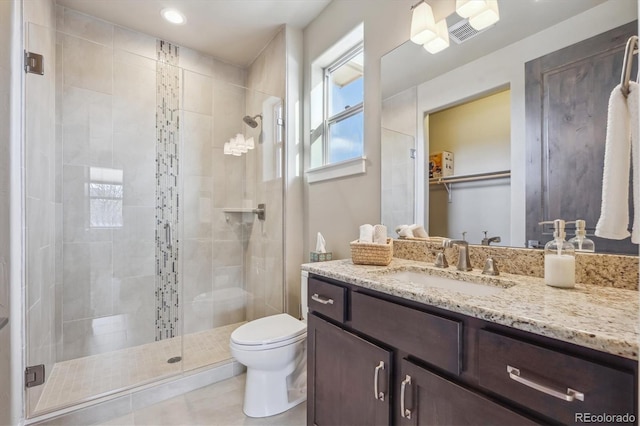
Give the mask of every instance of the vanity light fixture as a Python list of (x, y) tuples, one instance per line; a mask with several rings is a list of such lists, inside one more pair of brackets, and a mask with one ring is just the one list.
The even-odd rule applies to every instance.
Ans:
[(165, 8), (160, 11), (162, 17), (169, 22), (173, 24), (180, 25), (186, 23), (186, 17), (182, 13), (175, 9), (171, 8)]
[(433, 39), (437, 36), (436, 24), (432, 9), (430, 5), (423, 1), (411, 7), (412, 9), (411, 34), (410, 38), (412, 42), (423, 45)]
[(449, 34), (446, 19), (442, 19), (436, 23), (436, 37), (431, 40), (423, 45), (423, 46), (429, 53), (434, 54), (439, 52), (449, 47)]
[(492, 25), (499, 21), (499, 15), (498, 0), (456, 0), (456, 11), (461, 17), (469, 19), (469, 24), (475, 29), (479, 31)]

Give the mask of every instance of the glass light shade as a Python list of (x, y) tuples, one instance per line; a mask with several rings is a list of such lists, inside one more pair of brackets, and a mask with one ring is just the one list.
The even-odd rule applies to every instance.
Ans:
[(411, 41), (417, 44), (424, 44), (436, 37), (436, 25), (431, 6), (424, 2), (413, 8), (411, 27), (411, 35), (410, 37)]
[(436, 24), (437, 33), (436, 37), (432, 40), (428, 42), (423, 46), (429, 53), (434, 54), (439, 52), (449, 47), (449, 36), (447, 24), (445, 19), (443, 19)]
[(479, 31), (484, 29), (494, 24), (499, 21), (499, 12), (497, 0), (487, 0), (487, 7), (482, 11), (476, 15), (469, 18), (469, 24), (475, 29)]
[(254, 139), (255, 138), (251, 137), (246, 140), (246, 147), (250, 150), (254, 149), (255, 148), (255, 144)]
[(487, 8), (486, 1), (484, 0), (456, 0), (456, 13), (464, 18), (469, 18), (481, 12)]
[(226, 142), (224, 145), (224, 149), (223, 151), (225, 155), (231, 155), (232, 153), (231, 146), (230, 142)]

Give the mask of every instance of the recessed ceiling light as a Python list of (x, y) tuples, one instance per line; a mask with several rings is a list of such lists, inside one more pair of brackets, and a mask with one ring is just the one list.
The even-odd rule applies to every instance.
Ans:
[(186, 23), (186, 17), (182, 13), (175, 9), (171, 8), (165, 8), (160, 12), (164, 19), (171, 23), (179, 25)]

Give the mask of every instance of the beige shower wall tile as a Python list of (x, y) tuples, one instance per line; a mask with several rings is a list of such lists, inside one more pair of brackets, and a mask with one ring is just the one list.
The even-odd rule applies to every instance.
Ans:
[(63, 7), (57, 7), (57, 31), (109, 47), (113, 47), (113, 40), (114, 26), (107, 22), (79, 12)]
[(212, 146), (212, 121), (211, 116), (187, 111), (184, 113), (183, 138), (184, 142), (183, 146), (184, 150), (182, 158), (183, 160), (183, 170), (187, 176), (211, 176), (212, 158), (213, 153)]
[(157, 59), (157, 38), (119, 26), (115, 26), (113, 34), (113, 45), (114, 49), (120, 50), (132, 53), (139, 56), (153, 60)]
[(63, 36), (64, 83), (65, 87), (72, 86), (109, 94), (113, 91), (112, 79), (113, 67), (113, 50), (108, 47), (71, 36)]

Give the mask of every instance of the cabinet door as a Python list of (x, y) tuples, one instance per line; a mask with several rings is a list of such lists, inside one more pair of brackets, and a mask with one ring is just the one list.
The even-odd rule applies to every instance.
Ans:
[(532, 425), (537, 423), (479, 394), (473, 392), (408, 361), (403, 358), (397, 378), (396, 388), (399, 396), (396, 405), (396, 424), (403, 425), (490, 425), (495, 426)]
[(391, 352), (354, 335), (311, 314), (308, 320), (308, 424), (322, 426), (349, 425), (390, 425), (391, 399), (389, 394), (392, 356)]

